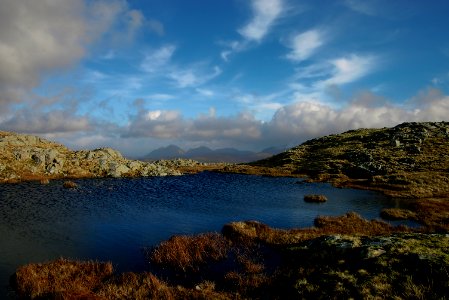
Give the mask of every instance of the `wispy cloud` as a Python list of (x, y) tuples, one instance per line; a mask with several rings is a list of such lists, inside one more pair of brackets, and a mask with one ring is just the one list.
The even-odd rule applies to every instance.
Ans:
[(377, 1), (370, 1), (350, 0), (345, 0), (344, 2), (347, 7), (357, 12), (368, 15), (373, 16), (377, 15), (378, 13), (376, 2)]
[(208, 89), (201, 88), (197, 88), (196, 91), (197, 92), (201, 95), (207, 97), (211, 97), (215, 95), (215, 94), (212, 90)]
[(175, 45), (166, 45), (159, 48), (149, 52), (145, 53), (145, 57), (141, 64), (141, 68), (146, 72), (152, 73), (155, 72), (160, 71), (160, 68), (166, 66), (170, 61), (176, 49)]
[(287, 58), (293, 61), (298, 62), (302, 61), (308, 58), (313, 55), (316, 50), (324, 44), (324, 36), (323, 32), (317, 29), (313, 29), (296, 35), (289, 41), (288, 47), (293, 50), (287, 55)]
[(155, 100), (159, 100), (162, 101), (174, 99), (177, 98), (174, 95), (161, 93), (157, 93), (149, 95), (148, 94), (147, 98)]
[(286, 10), (284, 0), (251, 0), (252, 17), (246, 25), (237, 30), (243, 39), (224, 43), (225, 49), (221, 51), (220, 55), (223, 60), (227, 62), (232, 54), (246, 50), (253, 42), (259, 43), (269, 32), (271, 28), (275, 23), (277, 19), (279, 19)]
[(318, 89), (322, 89), (330, 85), (344, 85), (358, 80), (369, 74), (377, 67), (378, 67), (380, 62), (378, 57), (373, 55), (368, 55), (352, 54), (350, 55), (316, 63), (304, 67), (298, 68), (295, 78), (303, 81), (304, 79), (310, 82), (306, 85), (301, 85), (304, 87), (310, 87)]
[(159, 21), (155, 19), (151, 19), (147, 21), (148, 25), (148, 26), (151, 31), (154, 32), (160, 36), (163, 36), (165, 33), (164, 25)]
[(258, 42), (266, 35), (270, 28), (283, 11), (283, 4), (282, 0), (251, 0), (252, 7), (253, 17), (248, 24), (238, 30), (238, 31), (245, 39)]
[(222, 71), (218, 66), (214, 66), (212, 72), (207, 70), (202, 66), (196, 66), (188, 68), (180, 69), (176, 69), (169, 73), (168, 75), (176, 84), (179, 88), (192, 87), (198, 86), (203, 84), (207, 82), (220, 75)]
[(368, 55), (362, 56), (353, 54), (349, 56), (336, 59), (330, 61), (330, 63), (333, 67), (332, 76), (323, 82), (328, 85), (334, 84), (338, 85), (342, 84), (346, 84), (357, 80), (363, 77), (373, 71), (377, 64), (378, 60), (375, 56)]
[[(413, 1), (399, 0), (395, 1), (383, 0), (372, 0), (368, 1), (358, 0), (345, 0), (344, 3), (348, 8), (358, 13), (373, 17), (381, 17), (393, 20), (396, 20), (408, 18), (416, 14), (421, 9), (419, 5), (419, 1)], [(437, 5), (439, 3), (434, 3)]]

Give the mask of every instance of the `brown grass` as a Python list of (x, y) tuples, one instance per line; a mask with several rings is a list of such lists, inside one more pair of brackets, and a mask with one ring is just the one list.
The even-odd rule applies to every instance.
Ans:
[(52, 262), (44, 264), (29, 264), (19, 268), (15, 274), (15, 284), (17, 293), (20, 297), (27, 298), (46, 297), (46, 295), (59, 293), (62, 294), (67, 291), (80, 295), (89, 295), (94, 288), (98, 286), (107, 278), (113, 274), (113, 268), (111, 263), (102, 263), (90, 261), (84, 262), (71, 261), (63, 259), (59, 259)]
[(150, 273), (125, 273), (118, 275), (112, 275), (112, 265), (108, 263), (86, 262), (77, 262), (60, 259), (55, 261), (43, 264), (29, 264), (18, 269), (16, 273), (16, 282), (15, 289), (20, 299), (46, 299), (79, 300), (134, 299), (140, 300), (147, 299), (164, 299), (168, 300), (177, 299), (239, 299), (225, 292), (215, 292), (215, 283), (205, 282), (198, 285), (193, 289), (184, 288), (180, 286), (174, 287), (168, 285)]
[(422, 199), (418, 200), (412, 204), (410, 210), (416, 213), (416, 220), (420, 223), (426, 226), (428, 231), (449, 232), (449, 197), (444, 199)]
[(97, 294), (107, 299), (175, 299), (175, 296), (171, 288), (150, 273), (144, 273), (138, 274), (129, 272), (118, 275), (104, 284), (98, 289)]
[(416, 200), (409, 205), (409, 209), (403, 209), (395, 208), (385, 209), (381, 211), (381, 217), (388, 220), (410, 220), (415, 221), (425, 226), (425, 232), (449, 232), (449, 198), (431, 198), (429, 199), (422, 199)]
[(173, 236), (168, 240), (163, 242), (152, 251), (149, 258), (151, 263), (158, 265), (169, 266), (169, 267), (183, 272), (190, 271), (198, 271), (200, 266), (212, 261), (216, 261), (226, 258), (230, 245), (223, 236), (217, 233), (207, 233), (194, 236)]
[(388, 220), (416, 220), (416, 213), (412, 211), (407, 209), (395, 208), (386, 208), (381, 211), (380, 215), (383, 219)]
[(320, 216), (315, 219), (314, 223), (315, 227), (309, 228), (284, 230), (271, 228), (266, 225), (255, 221), (235, 222), (227, 224), (223, 227), (222, 232), (225, 237), (229, 239), (240, 243), (254, 241), (270, 244), (281, 245), (295, 243), (325, 235), (340, 234), (364, 236), (383, 235), (388, 235), (397, 232), (409, 232), (412, 230), (405, 226), (393, 226), (385, 222), (374, 220), (369, 221), (363, 218), (354, 212), (350, 212), (342, 216), (332, 217), (334, 216)]
[(317, 217), (314, 222), (314, 224), (318, 229), (321, 234), (336, 234), (359, 235), (369, 236), (380, 235), (388, 235), (395, 232), (403, 232), (411, 230), (404, 226), (395, 227), (385, 222), (377, 220), (373, 220), (369, 221), (363, 218), (359, 215), (353, 212), (351, 212), (341, 216), (337, 217), (323, 216)]

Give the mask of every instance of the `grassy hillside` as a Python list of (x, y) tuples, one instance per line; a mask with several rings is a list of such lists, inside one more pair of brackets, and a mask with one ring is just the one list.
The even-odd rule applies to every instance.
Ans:
[(337, 185), (361, 187), (380, 190), (391, 196), (410, 197), (445, 197), (449, 195), (449, 122), (426, 122), (424, 123), (403, 123), (392, 128), (352, 130), (341, 134), (331, 135), (311, 140), (278, 155), (253, 163), (253, 166), (278, 168), (292, 174), (308, 176), (311, 180), (322, 181), (331, 181)]

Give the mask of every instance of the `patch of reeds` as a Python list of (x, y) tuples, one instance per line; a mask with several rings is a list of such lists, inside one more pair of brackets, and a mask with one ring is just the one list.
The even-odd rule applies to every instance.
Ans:
[(182, 272), (191, 271), (198, 271), (201, 266), (210, 262), (217, 261), (225, 258), (230, 248), (228, 241), (221, 235), (217, 233), (207, 233), (194, 236), (174, 236), (158, 245), (155, 249), (152, 250), (149, 259), (151, 263), (158, 265), (163, 265)]

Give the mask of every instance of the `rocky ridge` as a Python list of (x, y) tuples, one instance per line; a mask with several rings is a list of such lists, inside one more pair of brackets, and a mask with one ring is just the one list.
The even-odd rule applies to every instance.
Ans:
[(0, 182), (15, 182), (25, 180), (38, 180), (46, 178), (75, 178), (139, 176), (156, 176), (181, 175), (179, 168), (200, 165), (196, 162), (191, 160), (179, 160), (147, 162), (125, 159), (120, 152), (110, 148), (105, 148), (90, 150), (73, 151), (64, 146), (36, 136), (18, 134), (7, 132), (0, 132)]

